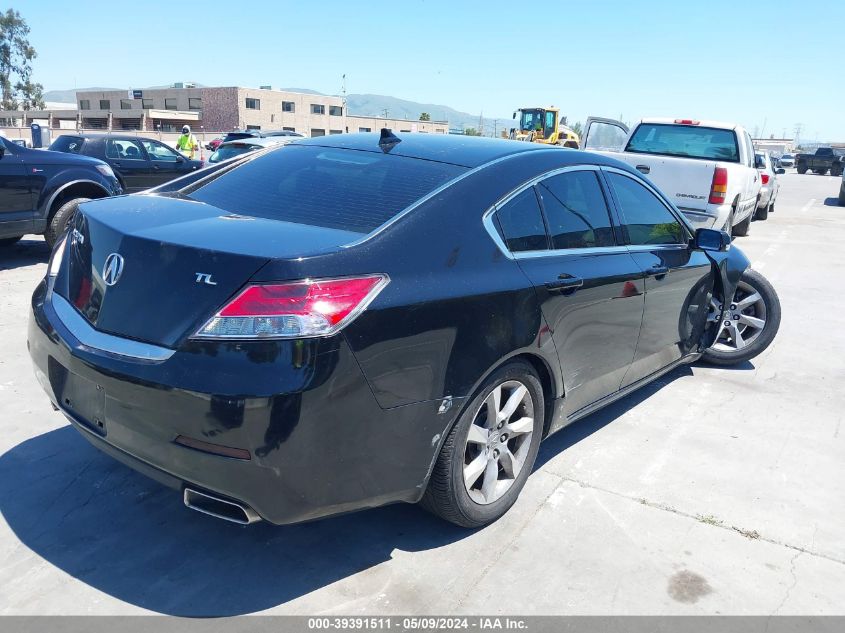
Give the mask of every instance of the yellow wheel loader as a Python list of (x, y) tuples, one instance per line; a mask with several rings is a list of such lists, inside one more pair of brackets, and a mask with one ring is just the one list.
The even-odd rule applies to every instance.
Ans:
[(578, 149), (580, 145), (580, 139), (577, 133), (562, 123), (559, 109), (554, 107), (546, 108), (521, 108), (512, 116), (518, 125), (510, 130), (510, 138), (516, 140), (563, 146)]

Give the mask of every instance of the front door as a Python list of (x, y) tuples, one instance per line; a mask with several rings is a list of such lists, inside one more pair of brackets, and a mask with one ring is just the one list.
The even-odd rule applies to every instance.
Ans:
[[(617, 391), (633, 359), (643, 313), (643, 274), (624, 245), (619, 244), (596, 169), (579, 167), (559, 170), (524, 190), (497, 209), (497, 217), (507, 244), (535, 288), (560, 359), (565, 391), (565, 411), (568, 416), (602, 398)], [(528, 241), (525, 236), (526, 218), (533, 218), (534, 236)]]
[(28, 172), (28, 167), (18, 154), (16, 149), (12, 147), (13, 143), (0, 139), (0, 148), (3, 152), (0, 156), (0, 226), (0, 232), (6, 235), (17, 234), (24, 234), (32, 230), (33, 208), (33, 200), (31, 179), (33, 175)]
[(117, 173), (121, 174), (127, 193), (134, 193), (148, 188), (151, 176), (151, 163), (147, 156), (146, 152), (138, 140), (122, 138), (105, 138), (105, 153), (106, 159)]
[(622, 384), (625, 387), (675, 362), (695, 349), (705, 327), (708, 308), (708, 297), (713, 285), (712, 265), (705, 253), (690, 247), (691, 235), (668, 206), (653, 189), (640, 179), (626, 172), (605, 168), (604, 173), (614, 197), (619, 214), (623, 237), (634, 259), (645, 276), (645, 310), (634, 361)]
[(144, 139), (142, 142), (150, 159), (152, 167), (148, 185), (150, 187), (158, 186), (175, 178), (182, 174), (182, 169), (185, 159), (173, 149), (166, 145), (157, 141)]
[(609, 151), (618, 152), (622, 151), (629, 131), (628, 127), (620, 121), (597, 117), (589, 117), (586, 121), (582, 137), (582, 149), (596, 151)]

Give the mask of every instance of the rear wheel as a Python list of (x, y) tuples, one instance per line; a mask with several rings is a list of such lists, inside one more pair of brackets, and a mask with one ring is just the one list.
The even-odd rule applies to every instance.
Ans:
[(807, 171), (807, 167), (805, 164), (801, 164), (799, 163), (797, 167), (797, 173), (801, 174), (805, 174)]
[(0, 239), (0, 248), (7, 247), (11, 246), (17, 243), (23, 236), (19, 236), (15, 237), (5, 238)]
[(541, 439), (545, 407), (541, 384), (533, 368), (522, 362), (515, 362), (502, 367), (490, 376), (463, 412), (443, 443), (421, 503), (424, 508), (446, 520), (461, 526), (473, 528), (489, 524), (502, 516), (515, 502), (533, 467)]
[(766, 220), (770, 211), (770, 208), (774, 205), (768, 205), (761, 208), (757, 208), (755, 215), (756, 220)]
[(733, 226), (732, 235), (742, 237), (747, 236), (750, 230), (750, 226), (753, 214), (748, 216), (745, 220)]
[(45, 241), (52, 248), (57, 240), (65, 231), (71, 222), (79, 205), (90, 200), (89, 198), (76, 198), (64, 203), (53, 215), (44, 234)]
[(836, 166), (832, 167), (830, 171), (831, 175), (837, 177), (842, 175), (843, 173), (843, 166), (839, 165), (840, 166)]
[(703, 353), (704, 360), (713, 364), (727, 366), (750, 360), (764, 351), (772, 342), (779, 328), (781, 317), (781, 308), (778, 296), (769, 282), (758, 272), (748, 268), (743, 274), (731, 301), (726, 306), (721, 297), (714, 297), (711, 301), (709, 320), (716, 322), (720, 315), (724, 305), (726, 312), (723, 320), (719, 325), (720, 329), (715, 343)]
[(845, 183), (844, 181), (842, 185), (841, 185), (839, 194), (838, 201), (839, 206), (845, 206)]

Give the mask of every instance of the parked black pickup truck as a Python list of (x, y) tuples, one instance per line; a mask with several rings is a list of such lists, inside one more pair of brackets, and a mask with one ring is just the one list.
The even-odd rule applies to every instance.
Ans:
[(5, 138), (0, 138), (0, 249), (15, 243), (26, 233), (43, 233), (46, 241), (52, 247), (58, 237), (62, 234), (80, 202), (92, 199), (121, 194), (123, 190), (111, 167), (103, 161), (85, 156), (72, 155), (36, 149), (25, 148)]
[(845, 164), (845, 150), (834, 149), (829, 147), (819, 147), (814, 154), (809, 154), (801, 153), (796, 156), (796, 166), (799, 174), (805, 174), (808, 170), (822, 175), (830, 171), (831, 175), (836, 176), (842, 175)]

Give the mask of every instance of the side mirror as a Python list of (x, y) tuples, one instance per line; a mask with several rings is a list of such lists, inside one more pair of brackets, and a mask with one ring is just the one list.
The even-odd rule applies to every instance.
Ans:
[(727, 232), (719, 230), (703, 228), (698, 228), (695, 233), (694, 243), (696, 248), (706, 251), (718, 251), (722, 252), (727, 250), (731, 242), (731, 237)]
[(514, 110), (512, 117), (512, 119), (516, 119), (516, 116), (517, 114)]
[(185, 158), (181, 155), (177, 154), (176, 161), (178, 163), (184, 162), (185, 160)]

